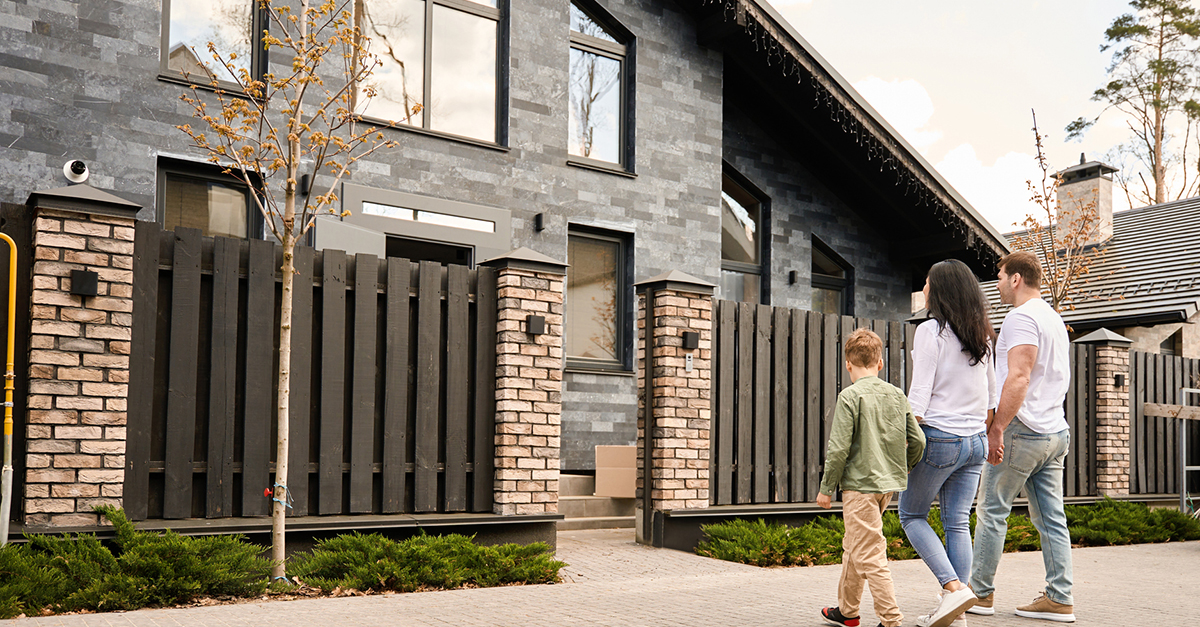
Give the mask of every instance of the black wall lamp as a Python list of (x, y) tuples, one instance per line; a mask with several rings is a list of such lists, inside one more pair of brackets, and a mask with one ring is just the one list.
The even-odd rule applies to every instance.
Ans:
[(1125, 387), (1125, 373), (1114, 373), (1114, 385), (1117, 387)]
[(788, 281), (789, 285), (795, 285), (798, 281), (798, 273), (795, 269), (788, 272)]
[(545, 333), (545, 316), (531, 314), (526, 316), (526, 333), (533, 335), (540, 335)]
[(534, 231), (540, 232), (544, 230), (545, 226), (544, 213), (537, 213), (534, 217)]
[(698, 348), (699, 336), (698, 332), (686, 331), (682, 335), (682, 348), (685, 350), (694, 350)]
[(96, 272), (87, 270), (72, 270), (70, 276), (71, 281), (70, 294), (88, 297), (98, 296), (98, 275)]

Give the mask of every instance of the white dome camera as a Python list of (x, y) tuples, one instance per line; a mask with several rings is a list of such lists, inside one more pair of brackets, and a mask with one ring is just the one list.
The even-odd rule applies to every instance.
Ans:
[(85, 182), (88, 178), (89, 174), (89, 170), (86, 164), (80, 160), (73, 160), (67, 162), (63, 167), (64, 176), (72, 183), (76, 184)]

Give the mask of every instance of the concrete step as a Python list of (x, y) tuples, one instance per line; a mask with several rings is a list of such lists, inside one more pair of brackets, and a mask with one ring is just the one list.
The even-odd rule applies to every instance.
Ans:
[(635, 516), (615, 516), (613, 517), (595, 517), (573, 518), (561, 520), (557, 522), (557, 530), (562, 531), (592, 529), (604, 529), (635, 528)]
[(559, 496), (558, 512), (567, 518), (619, 517), (632, 516), (635, 511), (635, 499), (617, 499), (609, 497), (581, 496)]
[(593, 496), (595, 491), (595, 477), (588, 475), (581, 475), (561, 474), (559, 481), (559, 496)]

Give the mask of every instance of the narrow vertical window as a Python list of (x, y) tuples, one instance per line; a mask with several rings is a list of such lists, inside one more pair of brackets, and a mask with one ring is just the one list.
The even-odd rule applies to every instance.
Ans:
[[(357, 112), (372, 119), (490, 142), (498, 141), (499, 63), (499, 22), (502, 14), (495, 1), (476, 2), (464, 0), (356, 0), (355, 23), (370, 40), (369, 49), (381, 61), (371, 79), (360, 88), (356, 103)], [(367, 90), (374, 91), (374, 97), (367, 98)]]
[(568, 261), (564, 329), (564, 346), (567, 358), (573, 366), (615, 369), (625, 367), (625, 302), (628, 286), (625, 277), (625, 244), (621, 238), (597, 234), (572, 231), (568, 237)]
[(569, 100), (569, 154), (578, 158), (622, 166), (628, 169), (627, 146), (627, 126), (629, 121), (627, 96), (628, 74), (628, 45), (624, 38), (619, 37), (615, 30), (604, 26), (573, 1), (570, 5), (570, 24), (571, 34)]
[(812, 283), (812, 311), (845, 315), (853, 315), (853, 270), (845, 261), (828, 247), (814, 237), (812, 244), (812, 265), (811, 269)]
[(254, 45), (261, 27), (256, 0), (163, 0), (163, 55), (161, 68), (164, 74), (181, 76), (194, 82), (207, 83), (214, 79), (224, 82), (233, 82), (234, 77), (212, 57), (207, 44), (213, 43), (217, 52), (239, 76), (243, 70), (255, 78), (261, 74), (259, 45)]
[(762, 253), (761, 218), (763, 202), (740, 185), (728, 174), (724, 174), (722, 179), (721, 208), (722, 271), (719, 289), (719, 299), (758, 303), (762, 302)]

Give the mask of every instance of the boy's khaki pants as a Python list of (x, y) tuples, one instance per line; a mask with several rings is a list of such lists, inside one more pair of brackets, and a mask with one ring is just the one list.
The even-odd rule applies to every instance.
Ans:
[(886, 541), (882, 531), (882, 515), (892, 497), (892, 493), (876, 494), (843, 491), (842, 495), (845, 530), (843, 545), (842, 571), (839, 588), (839, 606), (844, 616), (859, 617), (859, 608), (865, 580), (870, 587), (876, 614), (885, 627), (895, 627), (902, 624), (903, 618), (895, 599), (894, 589), (886, 554)]

